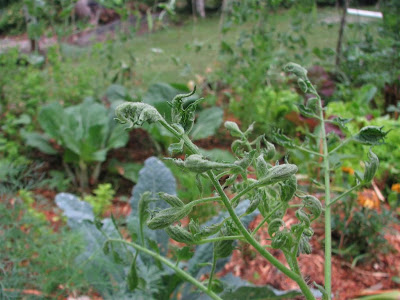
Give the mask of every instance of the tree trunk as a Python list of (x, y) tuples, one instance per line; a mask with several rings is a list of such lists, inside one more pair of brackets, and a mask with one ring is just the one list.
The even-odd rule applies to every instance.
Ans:
[(349, 0), (345, 0), (343, 6), (343, 12), (342, 14), (338, 40), (336, 50), (336, 58), (335, 65), (337, 70), (339, 68), (342, 52), (342, 45), (343, 41), (344, 29), (346, 24), (346, 20), (347, 10), (349, 4)]
[(201, 18), (205, 18), (206, 17), (205, 10), (205, 4), (204, 0), (195, 0), (196, 8), (197, 13), (199, 14)]

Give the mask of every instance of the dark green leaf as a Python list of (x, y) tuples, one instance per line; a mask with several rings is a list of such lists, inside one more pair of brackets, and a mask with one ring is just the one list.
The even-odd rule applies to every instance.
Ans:
[(384, 140), (389, 131), (385, 132), (381, 129), (384, 127), (372, 126), (367, 126), (362, 128), (359, 132), (354, 138), (354, 140), (362, 144), (367, 145), (379, 145), (384, 143)]
[(127, 278), (127, 286), (130, 292), (134, 291), (137, 287), (139, 283), (139, 278), (137, 272), (136, 265), (136, 261), (135, 258), (132, 262)]

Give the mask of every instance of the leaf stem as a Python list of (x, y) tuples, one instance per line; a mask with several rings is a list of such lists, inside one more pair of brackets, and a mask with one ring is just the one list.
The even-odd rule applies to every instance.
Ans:
[(235, 236), (224, 236), (212, 238), (200, 240), (200, 241), (193, 243), (197, 245), (201, 244), (212, 243), (224, 240), (240, 240), (245, 241), (245, 238), (241, 235), (237, 235)]
[(295, 148), (304, 152), (305, 152), (321, 157), (323, 157), (323, 154), (319, 153), (315, 151), (310, 150), (297, 145), (294, 145)]
[(147, 254), (150, 256), (166, 265), (172, 269), (185, 280), (191, 283), (199, 289), (204, 292), (213, 299), (218, 300), (223, 300), (219, 296), (212, 291), (206, 287), (200, 282), (185, 271), (176, 266), (172, 262), (158, 254), (150, 250), (135, 243), (119, 239), (108, 239), (107, 242), (115, 242), (124, 243), (131, 246), (137, 250)]
[(343, 141), (336, 147), (330, 151), (329, 150), (329, 154), (331, 154), (335, 152), (345, 145), (353, 139), (353, 135), (352, 137), (348, 138)]
[(214, 244), (213, 251), (213, 256), (212, 267), (209, 278), (207, 289), (210, 291), (211, 291), (213, 275), (214, 275), (216, 268), (217, 257), (216, 256), (215, 246)]
[(329, 207), (333, 205), (336, 202), (342, 198), (349, 194), (353, 191), (362, 186), (362, 185), (363, 184), (359, 183), (340, 195), (335, 198), (329, 203)]
[(283, 206), (283, 203), (280, 203), (263, 219), (253, 231), (251, 234), (253, 237), (256, 233), (265, 223), (277, 210)]
[(205, 203), (210, 202), (221, 201), (221, 197), (219, 196), (212, 196), (214, 197), (209, 197), (195, 200), (187, 204), (193, 206), (195, 206), (196, 205)]

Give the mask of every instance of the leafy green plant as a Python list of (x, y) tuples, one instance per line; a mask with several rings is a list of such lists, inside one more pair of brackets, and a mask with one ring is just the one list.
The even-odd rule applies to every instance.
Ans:
[(324, 116), (322, 102), (320, 97), (312, 84), (307, 77), (307, 71), (300, 66), (294, 63), (290, 63), (285, 66), (285, 71), (293, 74), (297, 77), (299, 88), (305, 93), (311, 94), (313, 98), (309, 98), (306, 105), (299, 105), (299, 110), (303, 116), (316, 119), (319, 123), (313, 133), (308, 135), (306, 140), (303, 145), (299, 145), (286, 136), (278, 132), (274, 136), (275, 141), (286, 148), (299, 150), (310, 155), (314, 158), (318, 158), (322, 163), (322, 184), (313, 179), (315, 183), (321, 186), (325, 192), (324, 198), (325, 202), (325, 284), (323, 292), (325, 299), (331, 299), (331, 256), (332, 240), (331, 233), (332, 209), (333, 205), (360, 187), (367, 185), (371, 182), (379, 166), (379, 162), (378, 158), (370, 149), (368, 155), (369, 161), (364, 162), (365, 169), (363, 173), (355, 170), (356, 182), (352, 187), (335, 197), (331, 199), (331, 172), (341, 166), (340, 159), (336, 152), (351, 141), (372, 147), (383, 143), (387, 133), (382, 130), (382, 127), (372, 126), (368, 126), (361, 128), (358, 133), (352, 135), (343, 141), (334, 133), (327, 134), (326, 128), (330, 122), (344, 129), (349, 120), (339, 117), (329, 120)]
[[(273, 145), (260, 136), (254, 140), (249, 139), (252, 128), (242, 132), (235, 122), (226, 122), (225, 126), (236, 139), (231, 146), (236, 160), (232, 163), (217, 162), (204, 158), (189, 137), (193, 122), (194, 110), (187, 109), (185, 98), (192, 94), (177, 95), (170, 103), (172, 110), (171, 123), (164, 119), (155, 108), (145, 103), (123, 103), (116, 108), (117, 119), (130, 127), (146, 123), (159, 123), (179, 140), (173, 146), (174, 152), (182, 152), (184, 146), (190, 154), (183, 160), (172, 159), (173, 163), (186, 170), (208, 178), (213, 185), (217, 193), (216, 197), (200, 199), (185, 204), (175, 196), (163, 194), (159, 196), (172, 206), (151, 214), (140, 214), (142, 227), (145, 222), (149, 228), (155, 230), (164, 229), (173, 240), (189, 245), (199, 243), (214, 243), (212, 265), (213, 267), (206, 282), (199, 282), (183, 271), (180, 272), (185, 279), (214, 299), (219, 299), (218, 291), (214, 290), (213, 274), (218, 259), (231, 254), (233, 240), (241, 240), (246, 242), (282, 272), (298, 284), (304, 296), (308, 299), (316, 299), (301, 275), (296, 257), (301, 253), (312, 253), (309, 241), (313, 234), (310, 224), (321, 215), (323, 208), (319, 200), (313, 196), (298, 191), (296, 178), (297, 166), (288, 163), (271, 165), (267, 162), (276, 154)], [(321, 159), (323, 163), (323, 185), (325, 192), (325, 278), (325, 288), (318, 286), (324, 298), (331, 299), (331, 233), (331, 210), (333, 205), (356, 189), (369, 184), (378, 169), (379, 161), (376, 155), (370, 150), (364, 173), (356, 172), (357, 182), (353, 187), (332, 199), (330, 189), (330, 171), (338, 166), (331, 164), (330, 159), (333, 154), (350, 141), (355, 141), (365, 145), (374, 146), (382, 143), (387, 133), (378, 127), (370, 126), (365, 127), (352, 137), (344, 141), (327, 136), (325, 129), (326, 123), (331, 122), (344, 126), (346, 121), (341, 118), (326, 120), (323, 113), (322, 101), (314, 87), (308, 79), (306, 70), (297, 64), (289, 63), (284, 70), (297, 76), (300, 89), (313, 95), (306, 105), (299, 105), (300, 113), (309, 118), (315, 118), (320, 124), (305, 145), (299, 145), (278, 131), (273, 136), (274, 140), (286, 148), (300, 150)], [(195, 205), (211, 201), (219, 201), (229, 214), (229, 218), (222, 223), (216, 223), (210, 228), (205, 228), (193, 222), (186, 228), (174, 224), (189, 214)], [(251, 202), (248, 213), (258, 208), (264, 218), (252, 233), (248, 232), (233, 208), (244, 196), (249, 197)], [(253, 236), (267, 222), (271, 241), (270, 247), (283, 250), (289, 267), (276, 260)], [(296, 193), (302, 201), (300, 208), (297, 204), (296, 218), (300, 221), (288, 228), (282, 218), (290, 207), (290, 202)], [(154, 258), (169, 265), (173, 265), (158, 254), (148, 250), (138, 244), (119, 241), (133, 247), (139, 251), (152, 254)], [(225, 191), (229, 187), (234, 194), (233, 198), (229, 199)], [(229, 176), (223, 185), (217, 180), (225, 175)], [(217, 238), (207, 239), (210, 231), (217, 234)], [(235, 181), (240, 175), (241, 181)]]
[(396, 221), (391, 212), (383, 207), (378, 211), (373, 208), (363, 207), (353, 200), (349, 200), (334, 208), (332, 224), (333, 244), (333, 251), (338, 254), (352, 261), (354, 267), (358, 262), (371, 260), (376, 257), (377, 253), (382, 253), (390, 250), (390, 246), (384, 236), (387, 230), (390, 230), (390, 224)]
[(54, 232), (43, 212), (35, 208), (36, 200), (31, 190), (40, 186), (43, 177), (40, 171), (42, 166), (33, 164), (27, 165), (14, 164), (0, 160), (0, 280), (0, 299), (21, 299), (30, 297), (24, 294), (24, 290), (36, 290), (39, 298), (56, 298), (60, 295), (66, 297), (70, 291), (86, 291), (88, 286), (81, 274), (79, 266), (74, 263), (75, 256), (80, 252), (81, 240), (77, 235), (60, 228), (58, 232)]
[[(274, 146), (261, 136), (253, 140), (249, 140), (251, 128), (243, 133), (234, 122), (226, 122), (225, 127), (230, 131), (232, 136), (237, 137), (232, 146), (236, 161), (232, 163), (216, 162), (204, 158), (188, 136), (192, 128), (195, 114), (194, 109), (189, 109), (186, 98), (192, 94), (176, 95), (170, 103), (172, 110), (171, 123), (167, 122), (155, 108), (145, 103), (123, 103), (117, 107), (116, 112), (118, 120), (131, 126), (158, 122), (179, 140), (172, 146), (175, 152), (183, 152), (184, 145), (189, 153), (185, 160), (171, 160), (178, 166), (186, 170), (208, 178), (215, 188), (218, 196), (200, 199), (184, 204), (176, 195), (160, 194), (161, 199), (172, 205), (150, 215), (139, 213), (141, 227), (146, 224), (152, 230), (163, 229), (174, 240), (189, 245), (201, 243), (214, 243), (212, 265), (208, 281), (199, 282), (186, 272), (176, 267), (173, 269), (180, 273), (185, 279), (214, 299), (220, 299), (214, 291), (215, 282), (213, 277), (218, 260), (230, 255), (233, 249), (233, 240), (240, 240), (249, 243), (263, 256), (290, 278), (297, 282), (304, 295), (309, 299), (315, 298), (300, 273), (296, 258), (298, 254), (312, 252), (308, 241), (313, 234), (309, 224), (322, 213), (322, 206), (318, 199), (310, 195), (301, 195), (303, 203), (296, 213), (299, 223), (286, 227), (282, 219), (290, 205), (289, 204), (297, 189), (296, 173), (297, 167), (289, 163), (273, 166), (267, 162), (275, 153)], [(218, 201), (230, 216), (221, 222), (203, 228), (194, 222), (186, 228), (174, 224), (190, 213), (195, 205)], [(289, 269), (276, 259), (256, 240), (255, 235), (264, 223), (268, 223), (272, 248), (280, 249), (284, 252), (289, 265)], [(251, 234), (240, 219), (258, 208), (265, 218)], [(174, 264), (167, 261), (158, 254), (148, 250), (139, 244), (120, 241), (150, 255), (169, 266)], [(238, 215), (233, 207), (240, 203), (244, 196), (249, 197), (251, 203), (243, 215)], [(235, 195), (230, 200), (223, 189), (230, 188)], [(226, 175), (230, 176), (221, 187), (218, 179)], [(242, 182), (235, 182), (238, 177), (242, 178)], [(255, 171), (249, 171), (248, 166), (252, 166)], [(208, 239), (207, 237), (214, 234), (218, 236)], [(197, 101), (191, 101), (189, 105), (195, 105)], [(250, 174), (258, 179), (249, 179)], [(143, 198), (144, 204), (150, 200)], [(111, 240), (114, 244), (118, 241)]]
[[(257, 2), (251, 1), (242, 2), (233, 0), (228, 14), (221, 27), (221, 34), (220, 57), (223, 64), (220, 76), (224, 81), (232, 87), (233, 91), (229, 106), (236, 117), (242, 121), (245, 128), (256, 120), (256, 132), (271, 132), (271, 127), (281, 128), (287, 131), (293, 128), (292, 123), (283, 117), (287, 114), (295, 110), (295, 103), (299, 101), (297, 94), (282, 88), (278, 90), (273, 88), (276, 82), (282, 83), (283, 79), (277, 67), (281, 65), (296, 54), (305, 49), (307, 42), (303, 34), (307, 28), (305, 20), (312, 20), (313, 3), (306, 1), (295, 3), (290, 14), (291, 25), (289, 29), (282, 31), (277, 30), (277, 25), (271, 17), (271, 11), (277, 10), (283, 1), (262, 0)], [(242, 30), (236, 43), (224, 38), (225, 34), (229, 32), (234, 25), (241, 25)], [(305, 50), (301, 57), (302, 61), (306, 60), (307, 54)]]
[(94, 195), (88, 195), (84, 197), (84, 200), (92, 205), (95, 215), (99, 215), (103, 214), (105, 210), (111, 203), (113, 199), (115, 192), (113, 189), (112, 185), (109, 183), (102, 183), (104, 184), (99, 184), (97, 188), (93, 191)]
[[(60, 295), (67, 296), (69, 291), (87, 290), (88, 286), (80, 274), (79, 266), (74, 263), (75, 256), (80, 252), (81, 240), (75, 233), (70, 233), (64, 230), (56, 233), (51, 230), (47, 221), (40, 217), (17, 197), (14, 205), (0, 202), (0, 229), (2, 233), (0, 239), (0, 299), (20, 299), (26, 297), (23, 293), (25, 289), (35, 289), (41, 293), (41, 297), (56, 297), (53, 295)], [(64, 290), (59, 290), (60, 285), (64, 286)]]
[[(104, 219), (96, 222), (91, 205), (78, 199), (70, 194), (63, 193), (56, 196), (56, 202), (68, 218), (68, 223), (73, 230), (80, 233), (83, 237), (85, 250), (77, 258), (77, 262), (84, 266), (84, 275), (87, 281), (104, 297), (114, 298), (119, 297), (126, 297), (153, 299), (168, 299), (179, 292), (184, 297), (197, 296), (181, 277), (181, 272), (165, 258), (166, 267), (153, 258), (154, 254), (150, 249), (165, 256), (174, 247), (165, 231), (161, 230), (151, 230), (143, 225), (143, 219), (150, 209), (170, 207), (162, 198), (168, 197), (170, 203), (176, 202), (176, 182), (170, 170), (158, 158), (152, 157), (146, 160), (143, 168), (140, 173), (138, 182), (133, 190), (131, 201), (132, 213), (126, 220), (121, 220), (120, 224), (127, 224), (127, 229), (133, 241), (145, 250), (138, 252), (125, 241), (126, 247), (120, 243), (111, 243), (110, 239), (122, 241), (114, 219)], [(199, 279), (212, 269), (208, 262), (212, 259), (212, 255), (207, 244), (200, 244), (175, 250), (178, 265), (194, 277)], [(221, 284), (226, 288), (224, 294), (227, 299), (240, 298), (246, 293), (251, 293), (260, 297), (277, 297), (276, 292), (269, 287), (257, 287), (234, 276), (230, 276), (221, 279)], [(207, 226), (223, 222), (229, 215), (224, 212), (203, 224)], [(235, 208), (235, 212), (239, 215), (243, 215), (251, 203), (246, 199)], [(246, 227), (257, 213), (253, 212), (241, 219)], [(220, 270), (229, 259), (229, 257), (220, 260), (215, 270)], [(295, 291), (282, 293), (282, 297), (292, 297), (299, 294)]]
[[(38, 149), (44, 153), (51, 155), (62, 154), (65, 169), (73, 181), (78, 184), (82, 190), (88, 189), (89, 179), (91, 184), (96, 184), (101, 168), (102, 163), (106, 160), (107, 152), (111, 149), (122, 147), (128, 142), (128, 134), (124, 131), (122, 127), (113, 122), (109, 111), (102, 105), (97, 103), (90, 99), (86, 99), (82, 104), (65, 108), (58, 103), (52, 103), (42, 108), (38, 116), (38, 120), (45, 134), (34, 132), (30, 133), (26, 132), (24, 135), (27, 144)], [(52, 138), (59, 147), (56, 149), (51, 142)]]

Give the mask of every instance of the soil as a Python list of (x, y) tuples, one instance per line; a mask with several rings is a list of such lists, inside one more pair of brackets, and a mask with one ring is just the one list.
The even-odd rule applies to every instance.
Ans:
[[(399, 276), (400, 268), (400, 225), (394, 224), (392, 232), (388, 232), (385, 237), (392, 248), (391, 252), (384, 254), (379, 254), (375, 261), (363, 264), (359, 264), (352, 269), (351, 263), (338, 256), (333, 255), (332, 262), (332, 288), (334, 299), (353, 299), (358, 296), (395, 289), (399, 289), (400, 285), (395, 283), (391, 278)], [(297, 284), (282, 273), (260, 255), (250, 249), (251, 246), (241, 247), (234, 251), (231, 261), (226, 265), (224, 270), (220, 275), (224, 275), (230, 272), (257, 285), (263, 285), (268, 284), (280, 290), (285, 290), (298, 289)], [(324, 229), (322, 223), (317, 223), (314, 227), (315, 234), (311, 241), (313, 252), (309, 255), (301, 254), (299, 257), (299, 263), (302, 273), (309, 284), (315, 282), (320, 285), (323, 285), (324, 279), (324, 253), (321, 245), (324, 238)], [(265, 245), (269, 244), (268, 239), (270, 238), (267, 232), (267, 227), (262, 227), (258, 233), (258, 237), (261, 244)], [(283, 253), (279, 250), (272, 250), (271, 253), (287, 266)], [(298, 222), (293, 214), (288, 214), (284, 219), (286, 224), (289, 225)], [(262, 219), (262, 216), (259, 214), (249, 227), (253, 230)]]

